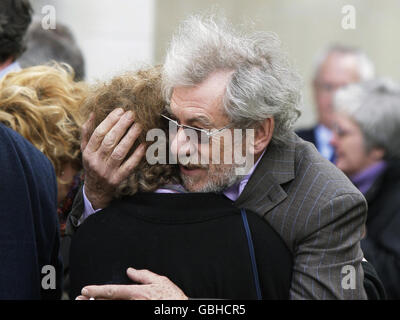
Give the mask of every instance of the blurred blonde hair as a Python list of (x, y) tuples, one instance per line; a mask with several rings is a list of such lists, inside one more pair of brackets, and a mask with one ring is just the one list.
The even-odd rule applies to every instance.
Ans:
[(59, 182), (63, 182), (60, 178), (64, 163), (71, 163), (76, 169), (81, 170), (80, 131), (82, 121), (79, 111), (80, 106), (87, 94), (88, 90), (85, 84), (74, 82), (74, 72), (70, 66), (54, 64), (50, 66), (36, 66), (10, 73), (0, 81), (0, 122), (18, 132), (49, 158), (53, 165)]
[[(149, 144), (146, 140), (146, 135), (149, 130), (157, 128), (167, 131), (169, 126), (160, 115), (165, 106), (165, 102), (162, 96), (161, 85), (161, 66), (147, 68), (117, 76), (113, 78), (108, 82), (99, 84), (93, 87), (88, 97), (82, 106), (81, 111), (84, 119), (88, 119), (92, 112), (95, 114), (94, 125), (90, 134), (92, 134), (95, 128), (116, 108), (121, 108), (126, 111), (130, 110), (134, 112), (135, 116), (135, 121), (141, 125), (142, 131), (129, 152), (126, 158), (128, 158), (141, 143)], [(128, 178), (117, 187), (114, 197), (120, 197), (126, 195), (132, 195), (139, 191), (146, 192), (151, 192), (166, 184), (175, 183), (179, 183), (178, 177), (177, 166), (166, 164), (158, 164), (150, 165), (144, 157)]]

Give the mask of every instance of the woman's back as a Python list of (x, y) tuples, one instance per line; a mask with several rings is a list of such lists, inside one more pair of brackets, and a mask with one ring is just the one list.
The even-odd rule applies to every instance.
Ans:
[[(71, 298), (77, 296), (85, 285), (113, 283), (131, 283), (126, 274), (126, 268), (146, 269), (167, 277), (179, 286), (190, 298), (258, 299), (254, 277), (254, 269), (250, 255), (248, 238), (240, 210), (234, 207), (232, 202), (222, 195), (201, 193), (189, 194), (168, 194), (140, 193), (113, 203), (106, 209), (88, 218), (75, 234), (72, 242), (70, 259), (71, 275)], [(263, 299), (287, 299), (289, 295), (292, 267), (292, 256), (282, 240), (269, 224), (255, 214), (247, 211), (247, 219), (254, 248), (261, 292)]]

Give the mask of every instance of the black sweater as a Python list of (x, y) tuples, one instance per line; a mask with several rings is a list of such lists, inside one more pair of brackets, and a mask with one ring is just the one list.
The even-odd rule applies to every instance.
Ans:
[[(78, 230), (72, 240), (70, 259), (71, 298), (76, 298), (84, 285), (114, 283), (133, 283), (126, 277), (126, 269), (131, 266), (137, 269), (148, 269), (158, 274), (166, 276), (181, 288), (187, 296), (195, 298), (257, 299), (255, 285), (247, 238), (240, 210), (234, 207), (232, 201), (221, 195), (201, 193), (191, 194), (165, 194), (147, 193), (125, 198), (114, 202), (107, 208), (89, 217)], [(288, 299), (292, 272), (292, 255), (280, 237), (265, 220), (253, 213), (247, 212), (248, 223), (251, 231), (263, 299)]]

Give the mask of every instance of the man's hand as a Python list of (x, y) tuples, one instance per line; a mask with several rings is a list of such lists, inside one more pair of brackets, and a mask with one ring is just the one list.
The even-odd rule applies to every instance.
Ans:
[(141, 160), (145, 153), (145, 145), (140, 145), (128, 159), (123, 162), (126, 156), (141, 132), (140, 126), (134, 122), (134, 115), (132, 111), (125, 112), (121, 107), (112, 111), (99, 125), (90, 137), (94, 123), (94, 114), (92, 114), (82, 128), (82, 137), (81, 146), (83, 165), (85, 172), (85, 194), (94, 209), (106, 207), (112, 199), (113, 193), (115, 189), (133, 170)]
[(91, 286), (87, 286), (83, 288), (81, 293), (82, 295), (77, 297), (76, 300), (88, 300), (92, 299), (109, 300), (186, 300), (189, 298), (177, 286), (166, 277), (158, 275), (148, 270), (138, 270), (131, 268), (127, 268), (127, 274), (130, 279), (141, 284), (125, 285), (113, 285)]

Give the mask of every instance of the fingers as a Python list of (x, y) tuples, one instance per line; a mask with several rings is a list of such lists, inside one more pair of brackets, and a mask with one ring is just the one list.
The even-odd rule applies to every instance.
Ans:
[(83, 152), (85, 149), (87, 145), (90, 138), (91, 134), (93, 130), (95, 115), (93, 112), (90, 115), (88, 120), (83, 124), (81, 134), (81, 151)]
[(118, 175), (119, 179), (117, 180), (121, 181), (131, 174), (131, 172), (135, 169), (142, 159), (145, 154), (146, 150), (146, 148), (144, 144), (140, 144), (135, 150), (131, 156), (123, 163), (119, 169)]
[(188, 298), (179, 287), (178, 287), (166, 277), (154, 273), (148, 270), (137, 270), (133, 268), (128, 268), (127, 273), (130, 279), (140, 284), (120, 285), (113, 285), (87, 286), (82, 289), (81, 295), (76, 298), (78, 300), (98, 299), (113, 300), (153, 300), (176, 299), (185, 300)]
[(131, 285), (102, 285), (100, 286), (87, 286), (83, 288), (81, 294), (82, 295), (77, 298), (84, 297), (78, 300), (87, 300), (91, 298), (97, 299), (118, 300), (128, 300), (132, 299), (132, 292), (135, 286)]
[(163, 277), (159, 275), (148, 270), (137, 270), (133, 268), (128, 268), (127, 270), (127, 274), (130, 279), (141, 284), (148, 284), (155, 283), (161, 279), (163, 278)]
[(120, 165), (125, 158), (131, 148), (142, 131), (141, 127), (138, 123), (134, 123), (128, 131), (127, 133), (122, 139), (112, 152), (108, 160), (108, 166), (112, 167), (116, 167)]
[[(117, 146), (121, 139), (127, 132), (129, 128), (133, 124), (134, 120), (134, 115), (132, 111), (129, 111), (124, 114), (112, 128), (105, 136), (98, 150), (99, 156), (103, 159), (108, 159), (113, 153), (116, 146)], [(117, 164), (118, 166), (122, 162), (123, 158), (122, 159), (118, 159)], [(133, 128), (136, 128), (135, 132), (139, 131), (137, 123)]]
[(119, 120), (124, 113), (124, 110), (120, 108), (117, 108), (110, 113), (100, 124), (95, 130), (91, 136), (88, 143), (87, 142), (86, 150), (91, 153), (97, 151), (102, 144), (103, 141), (105, 137)]

